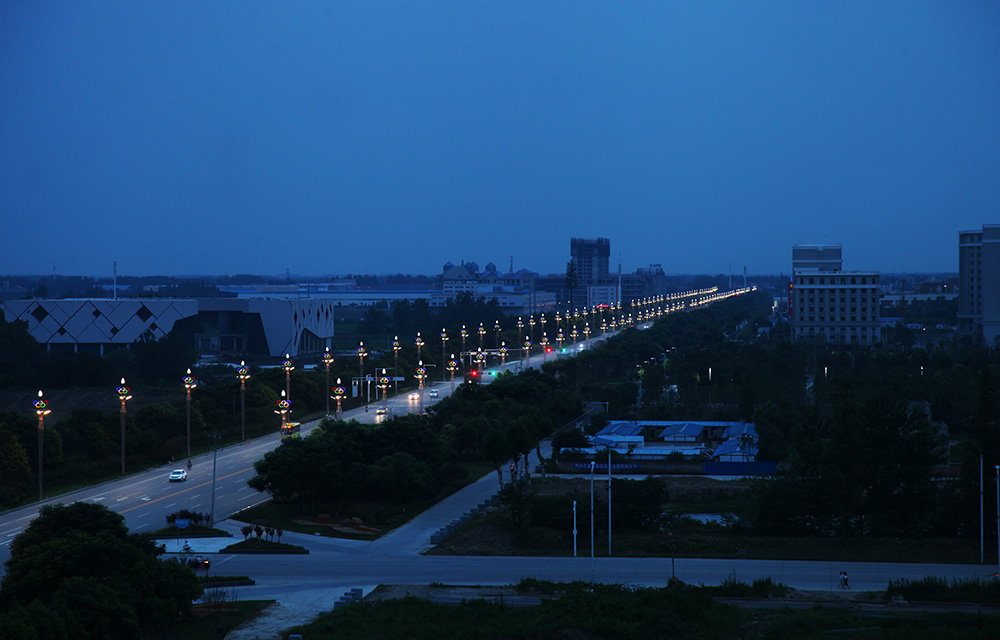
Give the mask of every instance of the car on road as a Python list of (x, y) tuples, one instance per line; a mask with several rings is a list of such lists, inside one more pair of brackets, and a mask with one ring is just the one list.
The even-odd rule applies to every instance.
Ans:
[(429, 396), (432, 398), (436, 398), (439, 397), (439, 390), (437, 389), (431, 389), (429, 392)]
[(387, 408), (383, 407), (379, 407), (376, 411), (376, 415), (386, 415), (390, 412)]
[(179, 482), (186, 481), (187, 477), (187, 471), (182, 469), (178, 469), (173, 471), (169, 474), (168, 478), (170, 482)]
[(191, 568), (196, 570), (201, 569), (207, 572), (210, 568), (211, 564), (210, 560), (201, 556), (196, 556), (193, 558), (191, 558), (186, 561), (187, 566)]
[(419, 392), (414, 391), (416, 392), (411, 392), (409, 395), (409, 399), (412, 400), (418, 400), (420, 396)]

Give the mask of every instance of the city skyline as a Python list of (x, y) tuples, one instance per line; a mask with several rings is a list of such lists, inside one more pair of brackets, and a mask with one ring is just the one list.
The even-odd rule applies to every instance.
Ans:
[(611, 239), (611, 269), (626, 272), (658, 263), (669, 274), (790, 274), (793, 244), (842, 244), (845, 268), (885, 272), (958, 272), (958, 233), (995, 222), (1000, 203), (1000, 6), (987, 2), (945, 4), (773, 2), (762, 5), (679, 1), (655, 6), (602, 3), (513, 3), (505, 5), (370, 3), (210, 4), (8, 4), (0, 21), (0, 274), (109, 276), (116, 261), (119, 275), (438, 274), (443, 263), (469, 260), (546, 273), (564, 272), (572, 237)]

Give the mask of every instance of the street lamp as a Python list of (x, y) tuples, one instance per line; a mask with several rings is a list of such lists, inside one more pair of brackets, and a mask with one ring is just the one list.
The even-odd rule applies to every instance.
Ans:
[(463, 325), (460, 331), (460, 335), (462, 343), (462, 347), (460, 353), (460, 360), (464, 372), (465, 364), (465, 360), (464, 358), (466, 350), (466, 342), (468, 335), (465, 324)]
[(129, 387), (125, 386), (125, 379), (121, 377), (121, 384), (115, 389), (119, 396), (120, 402), (121, 442), (121, 469), (122, 475), (125, 475), (125, 436), (126, 414), (126, 401), (132, 398)]
[(558, 347), (561, 352), (562, 347), (561, 346), (565, 338), (563, 333), (560, 330), (557, 334), (556, 338)]
[(394, 378), (397, 378), (394, 382), (395, 391), (398, 395), (398, 353), (401, 348), (401, 345), (399, 341), (398, 336), (395, 336), (391, 344), (394, 354)]
[(570, 333), (570, 336), (572, 340), (572, 343), (575, 344), (579, 335), (575, 323)]
[(382, 368), (382, 374), (378, 380), (378, 386), (382, 391), (382, 401), (383, 409), (387, 409), (387, 390), (390, 385), (390, 380), (386, 374), (386, 369)]
[[(330, 388), (330, 382), (329, 377), (330, 371), (330, 365), (334, 362), (334, 358), (330, 351), (329, 347), (327, 347), (322, 355), (322, 360), (325, 367), (325, 388)], [(330, 417), (329, 395), (327, 395), (326, 402), (326, 416)]]
[(246, 380), (250, 379), (249, 369), (245, 366), (245, 362), (241, 361), (240, 366), (237, 371), (237, 376), (240, 380), (241, 394), (241, 426), (242, 440), (245, 441), (245, 388)]
[(530, 339), (533, 338), (533, 329), (536, 323), (535, 319), (534, 319), (533, 315), (529, 315), (529, 334), (528, 338)]
[(332, 398), (336, 400), (337, 404), (336, 418), (340, 421), (342, 413), (342, 401), (346, 396), (346, 389), (341, 384), (341, 379), (337, 378), (337, 386), (332, 389), (333, 393)]
[(418, 381), (418, 413), (423, 414), (423, 396), (424, 380), (427, 376), (427, 369), (423, 366), (422, 361), (418, 361), (418, 366), (415, 370), (415, 376)]
[(505, 366), (505, 360), (508, 350), (505, 345), (505, 341), (503, 341), (498, 351), (500, 355), (501, 359), (501, 363), (502, 367)]
[(589, 336), (591, 332), (591, 330), (589, 326), (589, 322), (586, 322), (584, 330), (585, 340), (589, 340)]
[(452, 389), (453, 387), (454, 389), (455, 373), (459, 368), (458, 364), (454, 358), (454, 354), (451, 354), (451, 360), (449, 360), (446, 366), (447, 371), (451, 374)]
[(290, 373), (294, 368), (293, 361), (289, 358), (289, 354), (286, 353), (285, 358), (282, 363), (282, 366), (285, 371), (286, 375), (286, 394), (290, 402)]
[(484, 336), (486, 332), (482, 322), (481, 322), (479, 326), (478, 331), (480, 343), (480, 350), (484, 349), (483, 348)]
[(418, 331), (415, 340), (415, 344), (417, 348), (418, 352), (418, 361), (422, 360), (422, 356), (421, 351), (422, 347), (425, 343), (422, 338)]
[(546, 317), (544, 313), (540, 313), (540, 324), (541, 330), (544, 336), (545, 331)]
[(187, 434), (187, 456), (190, 460), (191, 454), (191, 390), (198, 386), (196, 380), (192, 377), (190, 369), (187, 369), (187, 375), (183, 377), (182, 381), (186, 390), (186, 412)]
[(33, 402), (38, 419), (37, 437), (38, 451), (38, 471), (39, 493), (39, 500), (43, 500), (43, 448), (44, 426), (44, 416), (49, 414), (51, 411), (47, 409), (47, 402), (43, 397), (43, 393), (40, 389), (38, 392), (38, 399)]
[(362, 396), (362, 400), (366, 406), (367, 404), (362, 386), (364, 382), (364, 368), (363, 363), (364, 359), (368, 354), (364, 346), (363, 341), (361, 341), (357, 350), (357, 354), (359, 358), (359, 368), (358, 389), (358, 393)]
[(500, 324), (497, 319), (494, 324), (495, 338), (495, 348), (499, 349), (500, 339), (500, 335), (501, 329)]
[[(281, 398), (276, 403), (277, 409), (273, 412), (280, 415), (282, 428), (287, 422), (287, 415), (290, 411), (290, 402), (287, 397), (284, 389), (281, 394)], [(279, 426), (279, 432), (281, 430)]]
[(516, 325), (518, 329), (518, 344), (521, 344), (522, 338), (522, 331), (524, 325), (520, 316), (518, 318)]
[(540, 347), (542, 351), (543, 355), (543, 362), (547, 361), (547, 349), (549, 341), (544, 331), (540, 341)]
[(526, 339), (523, 344), (523, 349), (525, 353), (525, 363), (527, 363), (530, 358), (530, 350), (532, 344), (530, 340)]
[(480, 373), (483, 371), (485, 359), (485, 355), (480, 347), (475, 356), (475, 361), (478, 369)]
[[(440, 335), (442, 344), (442, 363), (444, 363), (446, 359), (446, 344), (449, 339), (445, 328), (443, 328)], [(442, 366), (442, 382), (446, 381), (445, 380), (445, 373), (446, 367)]]

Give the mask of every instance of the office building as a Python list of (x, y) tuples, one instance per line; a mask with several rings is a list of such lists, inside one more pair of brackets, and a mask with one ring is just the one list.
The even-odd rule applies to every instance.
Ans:
[(789, 286), (789, 317), (792, 340), (809, 340), (841, 344), (874, 344), (880, 339), (880, 324), (879, 311), (880, 293), (879, 274), (875, 272), (842, 271), (842, 245), (797, 245), (793, 247), (792, 281)]
[(964, 231), (959, 234), (959, 296), (958, 319), (960, 331), (977, 337), (989, 346), (997, 346), (1000, 342), (1000, 225), (983, 225), (982, 230)]

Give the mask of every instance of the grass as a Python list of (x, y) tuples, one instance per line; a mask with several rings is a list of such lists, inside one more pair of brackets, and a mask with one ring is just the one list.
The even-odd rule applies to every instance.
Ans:
[[(747, 609), (717, 602), (706, 588), (677, 585), (659, 589), (597, 584), (549, 583), (520, 586), (518, 590), (556, 595), (535, 605), (515, 606), (479, 599), (446, 605), (410, 597), (347, 606), (324, 615), (309, 624), (289, 630), (312, 640), (330, 640), (342, 638), (406, 638), (416, 640), (438, 640), (442, 638), (571, 638), (635, 640), (657, 637), (697, 640), (713, 638), (780, 638), (813, 639), (837, 637), (883, 640), (902, 638), (921, 640), (992, 640), (1000, 623), (1000, 614), (912, 613), (893, 611), (872, 615), (836, 607), (819, 606), (804, 610), (780, 609)], [(771, 584), (733, 585), (727, 587), (731, 591), (774, 594), (782, 585)]]
[(150, 537), (159, 538), (190, 538), (213, 537), (231, 537), (230, 533), (219, 529), (207, 527), (200, 525), (193, 525), (186, 528), (180, 528), (169, 526), (147, 533)]
[(220, 552), (233, 553), (264, 553), (287, 554), (307, 554), (310, 552), (306, 548), (296, 545), (251, 537), (247, 540), (232, 544), (220, 550)]
[(176, 633), (170, 636), (189, 640), (215, 640), (220, 637), (220, 631), (234, 629), (257, 617), (264, 609), (273, 604), (274, 600), (250, 600), (233, 602), (217, 608), (195, 606), (191, 618), (179, 621), (176, 626)]

